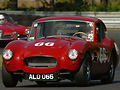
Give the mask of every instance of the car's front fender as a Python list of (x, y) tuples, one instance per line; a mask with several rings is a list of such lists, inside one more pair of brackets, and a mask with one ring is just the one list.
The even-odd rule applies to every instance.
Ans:
[[(14, 69), (18, 67), (20, 67), (21, 63), (22, 53), (23, 55), (22, 51), (23, 52), (25, 44), (26, 44), (26, 41), (18, 40), (17, 41), (13, 41), (8, 44), (3, 51), (9, 49), (13, 52), (13, 57), (9, 60), (5, 60), (3, 57), (3, 62), (5, 67), (7, 70), (10, 69), (14, 68)], [(8, 62), (9, 64), (10, 65), (7, 64)], [(13, 66), (14, 66), (14, 67), (13, 68)]]

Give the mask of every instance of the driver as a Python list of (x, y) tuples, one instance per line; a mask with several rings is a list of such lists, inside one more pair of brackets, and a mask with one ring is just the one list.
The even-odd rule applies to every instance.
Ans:
[(2, 15), (0, 15), (0, 25), (5, 23), (5, 17)]

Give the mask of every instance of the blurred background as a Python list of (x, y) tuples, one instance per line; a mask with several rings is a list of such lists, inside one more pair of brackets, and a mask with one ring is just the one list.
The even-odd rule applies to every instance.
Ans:
[[(119, 42), (120, 26), (120, 0), (0, 0), (0, 13), (5, 13), (12, 17), (14, 21), (17, 21), (18, 23), (19, 24), (27, 26), (30, 28), (30, 25), (31, 27), (33, 21), (40, 18), (50, 16), (65, 16), (69, 15), (74, 16), (84, 16), (95, 17), (101, 19), (105, 24), (110, 33), (108, 34), (114, 37), (117, 41), (118, 42)], [(0, 68), (2, 63), (2, 57), (0, 53)], [(4, 46), (2, 47), (0, 47), (0, 52), (1, 54), (4, 47)], [(115, 32), (116, 28), (118, 30)], [(111, 32), (110, 30), (111, 28)], [(119, 35), (116, 35), (117, 34)]]
[(9, 15), (16, 21), (20, 24), (30, 27), (33, 21), (39, 18), (50, 16), (65, 16), (69, 15), (76, 16), (84, 16), (95, 17), (100, 19), (106, 24), (107, 28), (120, 28), (120, 0), (0, 0), (0, 13), (7, 13)]
[(32, 11), (108, 11), (106, 12), (120, 11), (120, 0), (0, 0), (0, 10), (17, 10)]

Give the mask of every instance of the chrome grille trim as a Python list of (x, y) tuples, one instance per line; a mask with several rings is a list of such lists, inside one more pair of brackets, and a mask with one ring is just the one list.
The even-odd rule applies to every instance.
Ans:
[(13, 36), (11, 35), (2, 35), (2, 37), (7, 38), (9, 38)]
[(56, 63), (28, 63), (28, 66), (31, 67), (39, 67), (43, 68), (48, 67), (54, 67), (58, 64)]

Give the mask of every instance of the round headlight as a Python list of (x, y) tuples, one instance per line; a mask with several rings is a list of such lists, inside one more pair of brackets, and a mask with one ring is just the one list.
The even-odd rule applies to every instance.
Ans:
[(3, 33), (2, 29), (1, 31), (0, 29), (0, 33)]
[(2, 36), (3, 32), (4, 31), (0, 30), (0, 39)]
[(3, 58), (6, 60), (10, 60), (12, 58), (13, 54), (11, 50), (9, 49), (5, 50), (3, 52)]
[(77, 59), (78, 55), (78, 54), (77, 50), (73, 49), (71, 49), (68, 53), (68, 57), (72, 60), (73, 60)]
[(26, 34), (29, 34), (30, 29), (29, 31), (29, 29), (25, 29)]

